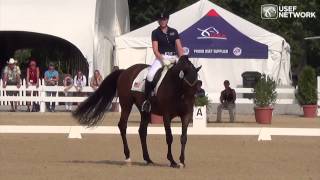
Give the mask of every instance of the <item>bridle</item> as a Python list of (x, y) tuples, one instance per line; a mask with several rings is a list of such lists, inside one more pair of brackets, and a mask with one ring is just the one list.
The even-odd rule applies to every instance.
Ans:
[(187, 84), (188, 85), (191, 87), (195, 86), (198, 80), (199, 79), (194, 80), (192, 83), (184, 77), (183, 79)]
[(183, 80), (185, 82), (187, 82), (185, 83), (191, 87), (195, 86), (198, 80), (198, 78), (197, 78), (192, 82), (189, 81), (185, 76), (183, 71), (181, 70), (179, 74), (179, 78)]

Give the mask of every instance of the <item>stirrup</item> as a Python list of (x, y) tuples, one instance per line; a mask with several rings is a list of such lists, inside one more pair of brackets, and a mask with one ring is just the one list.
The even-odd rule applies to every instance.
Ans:
[(147, 112), (148, 114), (151, 110), (151, 105), (149, 101), (150, 100), (145, 100), (142, 105), (141, 110), (143, 112)]

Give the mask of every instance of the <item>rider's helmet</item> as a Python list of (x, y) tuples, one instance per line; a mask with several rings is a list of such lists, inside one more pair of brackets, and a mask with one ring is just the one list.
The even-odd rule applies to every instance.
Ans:
[(162, 20), (169, 19), (169, 13), (166, 11), (162, 11), (162, 12), (158, 14), (158, 20)]

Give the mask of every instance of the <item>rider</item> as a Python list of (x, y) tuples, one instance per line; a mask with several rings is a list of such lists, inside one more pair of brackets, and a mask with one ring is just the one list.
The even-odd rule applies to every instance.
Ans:
[(152, 31), (152, 46), (155, 57), (156, 57), (151, 66), (148, 72), (146, 81), (145, 86), (145, 100), (142, 105), (142, 111), (150, 112), (151, 108), (151, 103), (150, 103), (152, 88), (153, 90), (154, 86), (152, 82), (154, 77), (156, 73), (161, 67), (170, 65), (171, 63), (175, 63), (183, 54), (183, 50), (179, 35), (176, 29), (172, 28), (168, 26), (169, 14), (166, 12), (162, 12), (158, 17), (159, 27)]

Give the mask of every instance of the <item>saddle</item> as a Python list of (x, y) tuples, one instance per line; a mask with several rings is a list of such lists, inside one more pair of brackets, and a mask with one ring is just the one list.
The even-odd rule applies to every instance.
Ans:
[[(144, 93), (145, 91), (145, 83), (148, 72), (148, 71), (150, 67), (145, 67), (147, 68), (142, 69), (139, 73), (134, 80), (132, 84), (131, 91), (142, 92)], [(166, 67), (166, 66), (159, 69), (156, 73), (152, 82), (153, 90), (153, 94), (156, 94), (158, 89), (159, 88), (161, 84), (163, 79), (168, 71), (173, 65), (168, 66), (170, 67)]]

